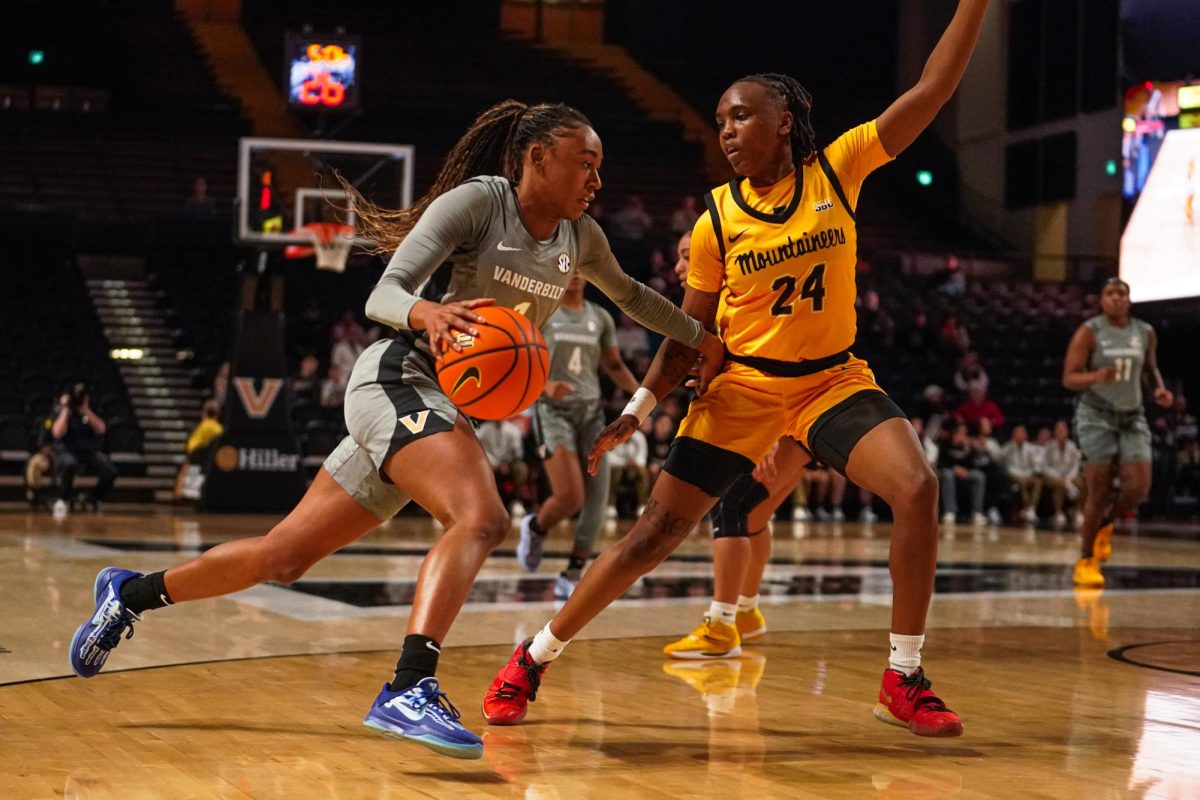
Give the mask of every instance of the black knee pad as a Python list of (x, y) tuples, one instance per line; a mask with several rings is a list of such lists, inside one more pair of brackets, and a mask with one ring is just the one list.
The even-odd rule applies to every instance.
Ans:
[(811, 426), (808, 435), (808, 447), (815, 457), (831, 467), (844, 474), (848, 458), (856, 444), (872, 429), (888, 419), (907, 418), (891, 398), (879, 390), (865, 389), (852, 395), (825, 412)]
[(724, 494), (718, 504), (713, 522), (713, 538), (746, 537), (751, 536), (747, 523), (750, 512), (758, 505), (769, 497), (769, 493), (765, 486), (754, 479), (751, 474), (747, 473), (740, 476)]

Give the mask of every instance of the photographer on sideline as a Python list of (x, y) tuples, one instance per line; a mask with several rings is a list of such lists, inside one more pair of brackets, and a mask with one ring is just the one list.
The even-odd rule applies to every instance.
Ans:
[(71, 499), (75, 477), (81, 464), (89, 466), (99, 479), (92, 497), (98, 511), (100, 502), (111, 489), (115, 481), (117, 473), (108, 457), (99, 451), (98, 440), (106, 431), (106, 424), (90, 406), (90, 390), (86, 383), (80, 382), (75, 384), (59, 398), (51, 430), (54, 468), (57, 476), (61, 493), (53, 508), (55, 519), (66, 517)]

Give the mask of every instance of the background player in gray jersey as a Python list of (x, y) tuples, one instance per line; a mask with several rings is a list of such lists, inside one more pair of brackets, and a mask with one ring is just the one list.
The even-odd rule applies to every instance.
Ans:
[[(1151, 434), (1143, 412), (1142, 382), (1153, 386), (1155, 402), (1164, 408), (1173, 405), (1173, 395), (1165, 386), (1156, 361), (1157, 337), (1151, 325), (1130, 315), (1129, 285), (1117, 277), (1106, 281), (1101, 293), (1101, 314), (1085, 321), (1076, 331), (1069, 344), (1064, 363), (1063, 385), (1080, 394), (1075, 415), (1075, 430), (1084, 461), (1083, 469), (1087, 494), (1084, 505), (1084, 520), (1081, 529), (1082, 549), (1073, 580), (1079, 586), (1103, 587), (1104, 579), (1099, 566), (1110, 557), (1114, 521), (1120, 521), (1148, 497), (1151, 475)], [(1112, 488), (1115, 464), (1121, 487), (1114, 498)]]
[[(600, 185), (601, 141), (586, 118), (571, 107), (505, 101), (484, 112), (449, 154), (432, 188), (412, 209), (385, 212), (358, 198), (358, 217), (364, 233), (393, 257), (367, 303), (368, 317), (401, 331), (396, 339), (375, 343), (356, 362), (345, 401), (349, 435), (326, 461), (297, 507), (266, 536), (223, 543), (180, 567), (148, 575), (111, 567), (101, 572), (95, 584), (96, 612), (79, 627), (71, 646), (72, 668), (83, 678), (97, 674), (120, 639), (144, 611), (179, 602), (229, 594), (266, 581), (293, 583), (319, 560), (365, 535), (414, 498), (447, 529), (423, 560), (397, 673), (374, 700), (363, 723), (380, 731), (413, 739), (440, 753), (467, 759), (482, 756), (482, 740), (463, 726), (434, 676), (442, 642), (486, 557), (507, 535), (512, 525), (499, 496), (488, 461), (470, 425), (437, 386), (434, 363), (460, 332), (475, 334), (478, 306), (497, 303), (523, 312), (539, 327), (551, 316), (575, 271), (587, 277), (634, 319), (702, 353), (709, 379), (722, 364), (722, 344), (692, 319), (620, 270), (598, 225), (584, 214)], [(415, 292), (447, 260), (454, 267), (447, 295), (438, 302), (419, 298)]]
[(535, 408), (536, 429), (540, 444), (545, 448), (545, 465), (552, 492), (536, 513), (527, 514), (521, 522), (517, 557), (528, 571), (535, 572), (540, 563), (547, 532), (565, 518), (580, 513), (569, 563), (555, 583), (555, 598), (567, 599), (579, 579), (584, 565), (591, 556), (603, 522), (611, 478), (606, 463), (593, 475), (585, 474), (583, 459), (605, 425), (598, 371), (601, 367), (618, 386), (631, 395), (640, 387), (638, 381), (627, 368), (616, 345), (614, 319), (603, 309), (583, 297), (586, 281), (577, 273), (570, 281), (561, 305), (542, 330), (552, 353), (549, 380)]

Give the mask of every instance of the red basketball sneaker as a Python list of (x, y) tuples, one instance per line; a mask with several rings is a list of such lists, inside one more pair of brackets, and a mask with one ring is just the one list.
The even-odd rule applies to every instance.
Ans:
[(542, 677), (551, 664), (538, 665), (529, 657), (528, 648), (533, 639), (528, 639), (519, 645), (507, 664), (499, 671), (486, 693), (482, 705), (483, 716), (490, 725), (515, 725), (523, 720), (527, 712), (528, 703), (535, 700)]
[(912, 675), (906, 677), (902, 672), (889, 668), (884, 671), (878, 701), (873, 713), (878, 720), (907, 728), (916, 735), (930, 737), (955, 737), (962, 734), (963, 726), (960, 717), (946, 707), (942, 700), (930, 691), (931, 683), (925, 676), (922, 668), (918, 667)]

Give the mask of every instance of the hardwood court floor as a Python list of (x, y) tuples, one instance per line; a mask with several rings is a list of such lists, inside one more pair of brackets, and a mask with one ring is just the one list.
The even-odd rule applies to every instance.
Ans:
[[(1111, 591), (1078, 595), (1068, 589), (1072, 537), (1020, 531), (946, 530), (925, 658), (936, 689), (965, 719), (966, 733), (957, 740), (926, 740), (873, 720), (870, 713), (885, 657), (888, 611), (887, 526), (778, 525), (765, 609), (771, 632), (736, 660), (697, 663), (662, 658), (661, 645), (695, 625), (707, 604), (708, 542), (696, 535), (631, 597), (605, 612), (552, 668), (524, 726), (487, 730), (479, 714), (481, 692), (517, 641), (554, 613), (548, 597), (557, 559), (541, 577), (521, 577), (508, 550), (491, 560), (448, 643), (439, 674), (469, 728), (486, 733), (484, 759), (464, 763), (374, 733), (359, 724), (368, 704), (393, 667), (421, 548), (437, 533), (419, 519), (397, 519), (348, 553), (330, 558), (294, 587), (261, 587), (237, 596), (151, 613), (93, 681), (64, 677), (69, 636), (91, 608), (90, 587), (95, 570), (112, 562), (141, 570), (163, 569), (214, 542), (265, 531), (269, 518), (153, 515), (79, 516), (57, 527), (46, 516), (0, 515), (0, 798), (614, 797), (1014, 798), (1200, 798), (1200, 545), (1187, 541), (1117, 538)], [(552, 552), (569, 546), (565, 528), (552, 539)]]

